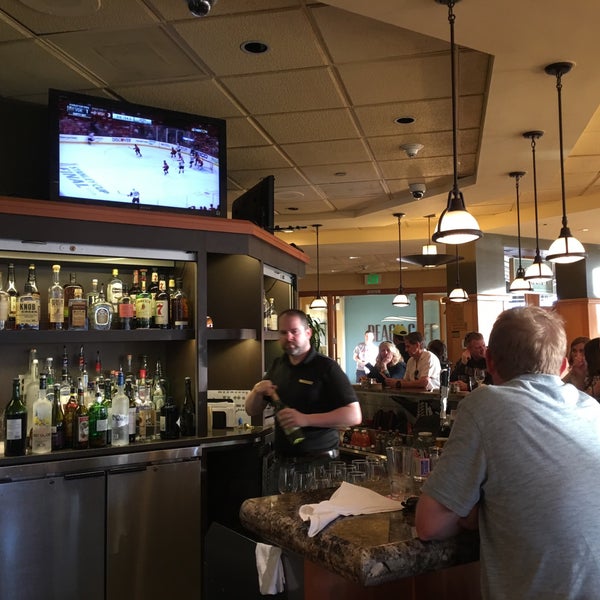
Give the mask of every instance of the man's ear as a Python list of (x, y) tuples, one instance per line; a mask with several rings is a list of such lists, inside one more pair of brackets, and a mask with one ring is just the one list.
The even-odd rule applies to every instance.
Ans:
[(495, 363), (493, 357), (488, 348), (486, 351), (486, 363), (487, 371), (491, 374), (493, 383), (497, 385), (503, 383), (503, 381), (496, 369)]

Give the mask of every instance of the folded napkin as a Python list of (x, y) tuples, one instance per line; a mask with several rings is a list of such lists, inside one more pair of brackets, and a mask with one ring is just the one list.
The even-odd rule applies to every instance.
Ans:
[(350, 484), (346, 482), (342, 482), (341, 486), (334, 492), (330, 499), (316, 504), (307, 504), (299, 507), (299, 515), (303, 521), (310, 520), (308, 536), (313, 537), (331, 522), (340, 516), (368, 514), (401, 510), (403, 505), (398, 501), (387, 498), (367, 488)]
[(281, 548), (261, 543), (257, 543), (255, 552), (257, 569), (259, 582), (259, 588), (261, 595), (272, 595), (280, 593), (284, 591), (285, 580), (283, 566), (281, 559)]

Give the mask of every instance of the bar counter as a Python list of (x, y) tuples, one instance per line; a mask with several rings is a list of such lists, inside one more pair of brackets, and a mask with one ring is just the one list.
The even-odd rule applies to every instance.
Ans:
[[(305, 560), (305, 587), (317, 586), (319, 599), (329, 598), (326, 592), (327, 582), (332, 580), (329, 574), (339, 576), (332, 587), (332, 597), (340, 598), (339, 592), (344, 581), (348, 583), (344, 591), (352, 590), (352, 597), (378, 598), (377, 590), (366, 591), (373, 586), (380, 586), (382, 594), (401, 591), (401, 598), (425, 598), (436, 589), (436, 598), (478, 598), (479, 537), (475, 532), (466, 532), (447, 541), (424, 542), (418, 539), (414, 527), (414, 513), (402, 510), (386, 513), (341, 517), (330, 524), (312, 538), (308, 537), (309, 523), (301, 520), (298, 510), (301, 505), (328, 500), (334, 489), (285, 494), (250, 499), (241, 504), (240, 515), (242, 524), (264, 541), (301, 555)], [(372, 488), (381, 493), (387, 493), (388, 483), (374, 482)], [(318, 575), (319, 583), (307, 581), (307, 573)]]

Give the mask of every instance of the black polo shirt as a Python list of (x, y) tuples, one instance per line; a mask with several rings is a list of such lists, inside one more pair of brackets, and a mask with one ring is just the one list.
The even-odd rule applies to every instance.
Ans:
[[(278, 395), (284, 404), (305, 414), (324, 413), (357, 402), (357, 397), (346, 375), (335, 360), (316, 352), (312, 347), (304, 360), (297, 365), (292, 365), (286, 353), (275, 360), (266, 375), (277, 387)], [(276, 419), (275, 438), (275, 450), (282, 455), (297, 455), (315, 454), (339, 447), (339, 434), (336, 428), (304, 427), (305, 440), (297, 445), (290, 444)]]

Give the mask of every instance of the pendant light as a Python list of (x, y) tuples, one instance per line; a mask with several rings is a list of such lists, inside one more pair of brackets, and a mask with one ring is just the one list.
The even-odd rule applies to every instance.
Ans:
[(465, 289), (462, 288), (460, 281), (460, 277), (459, 266), (460, 258), (458, 254), (458, 248), (456, 245), (456, 254), (455, 258), (456, 264), (456, 287), (452, 290), (448, 296), (448, 300), (451, 302), (459, 303), (468, 301), (469, 297)]
[(534, 206), (535, 220), (536, 244), (536, 252), (533, 263), (525, 270), (524, 280), (531, 282), (543, 282), (553, 279), (553, 274), (552, 269), (542, 260), (539, 245), (538, 205), (537, 196), (536, 152), (536, 140), (543, 136), (544, 132), (537, 130), (524, 132), (522, 136), (531, 140), (533, 172)]
[(410, 305), (410, 301), (407, 295), (403, 292), (402, 279), (402, 266), (401, 233), (401, 220), (405, 213), (399, 212), (392, 215), (397, 217), (398, 227), (398, 253), (399, 275), (399, 286), (397, 294), (392, 301), (392, 305), (396, 307), (405, 307)]
[(552, 262), (564, 264), (576, 262), (583, 259), (586, 255), (584, 247), (577, 239), (572, 236), (567, 219), (564, 167), (563, 148), (562, 100), (562, 76), (571, 70), (574, 64), (569, 62), (558, 62), (548, 65), (545, 69), (546, 73), (556, 77), (556, 86), (558, 98), (558, 112), (559, 134), (561, 187), (562, 199), (562, 226), (558, 237), (551, 245), (548, 251), (547, 259)]
[(435, 214), (426, 215), (428, 223), (428, 231), (427, 244), (422, 247), (422, 254), (407, 255), (402, 257), (402, 261), (407, 263), (416, 265), (427, 268), (432, 268), (447, 264), (454, 260), (454, 256), (449, 254), (437, 254), (437, 245), (429, 243), (431, 239), (431, 233), (430, 228), (431, 222), (431, 218), (435, 217)]
[(464, 244), (481, 238), (483, 234), (476, 219), (466, 209), (463, 195), (458, 186), (457, 114), (458, 110), (457, 93), (457, 76), (456, 72), (457, 52), (454, 36), (454, 30), (455, 16), (453, 12), (453, 7), (458, 0), (435, 0), (437, 3), (447, 5), (448, 9), (448, 19), (450, 27), (451, 63), (452, 108), (453, 152), (453, 187), (448, 195), (447, 206), (441, 214), (433, 238), (433, 242), (449, 244)]
[(319, 239), (319, 229), (323, 224), (312, 224), (316, 232), (316, 255), (317, 277), (317, 294), (316, 298), (312, 301), (309, 307), (312, 310), (322, 310), (327, 308), (327, 304), (326, 300), (321, 297), (320, 288), (320, 262)]
[(520, 222), (520, 201), (519, 186), (520, 180), (526, 173), (523, 171), (514, 171), (509, 173), (509, 176), (515, 179), (516, 197), (517, 219), (518, 247), (518, 267), (516, 272), (516, 276), (510, 285), (509, 290), (511, 293), (520, 292), (532, 292), (531, 283), (524, 279), (525, 271), (522, 265), (521, 231)]

